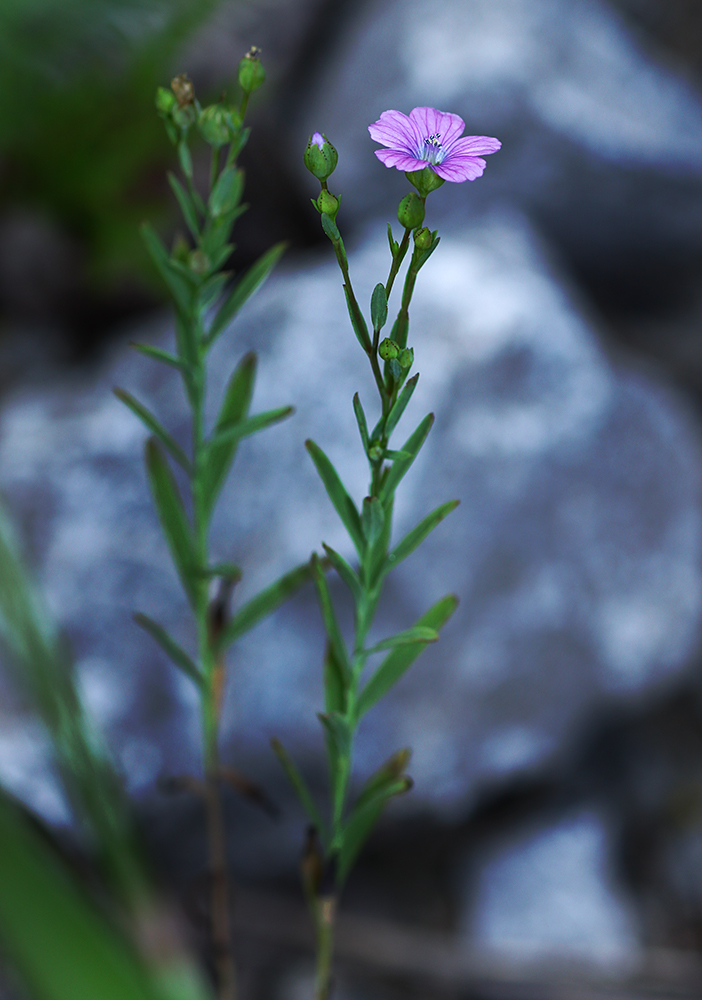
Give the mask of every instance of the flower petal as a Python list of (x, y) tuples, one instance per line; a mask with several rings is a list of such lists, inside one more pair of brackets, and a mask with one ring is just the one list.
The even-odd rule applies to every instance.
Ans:
[(465, 129), (465, 123), (461, 117), (452, 113), (442, 112), (432, 107), (417, 107), (412, 110), (409, 117), (419, 132), (420, 141), (432, 135), (439, 132), (441, 144), (444, 148), (461, 136)]
[(417, 133), (416, 127), (406, 115), (396, 110), (387, 110), (381, 114), (379, 120), (368, 126), (368, 130), (373, 140), (393, 149), (401, 150), (408, 153), (416, 154), (421, 140)]
[(410, 171), (423, 170), (427, 162), (418, 160), (413, 156), (401, 150), (391, 149), (375, 150), (375, 155), (388, 167), (395, 167), (400, 170), (405, 171)]
[(445, 180), (451, 182), (462, 182), (467, 180), (471, 181), (476, 179), (482, 175), (486, 166), (486, 161), (480, 157), (463, 154), (456, 156), (449, 156), (440, 164), (434, 165), (432, 169)]
[(480, 156), (490, 154), (497, 151), (501, 148), (502, 144), (498, 139), (485, 136), (467, 136), (457, 139), (452, 143), (446, 154), (446, 158), (452, 157), (458, 153), (463, 154), (467, 153), (474, 156)]

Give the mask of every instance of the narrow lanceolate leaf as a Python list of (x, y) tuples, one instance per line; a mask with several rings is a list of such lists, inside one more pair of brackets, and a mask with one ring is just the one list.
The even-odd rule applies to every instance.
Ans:
[(165, 996), (153, 983), (145, 966), (128, 944), (126, 936), (118, 933), (80, 890), (64, 865), (60, 863), (58, 854), (4, 796), (0, 802), (0, 929), (3, 952), (20, 974), (32, 996), (48, 1000), (85, 1000), (156, 1000)]
[(326, 829), (316, 805), (305, 782), (289, 754), (278, 739), (272, 737), (271, 746), (296, 793), (308, 817), (319, 833), (323, 841), (327, 841)]
[(372, 294), (371, 301), (371, 317), (374, 331), (380, 331), (387, 321), (388, 309), (387, 297), (384, 285), (380, 283), (376, 285)]
[(347, 303), (347, 307), (352, 326), (359, 342), (365, 351), (371, 350), (371, 341), (365, 320), (351, 291), (345, 283), (343, 287)]
[(361, 520), (362, 530), (367, 543), (368, 549), (372, 549), (382, 534), (385, 523), (385, 512), (382, 504), (377, 497), (365, 497), (363, 501)]
[[(361, 692), (357, 704), (357, 715), (359, 719), (383, 697), (400, 679), (426, 646), (425, 641), (401, 646), (392, 650), (378, 668)], [(459, 600), (453, 595), (448, 595), (440, 600), (421, 617), (416, 624), (432, 629), (438, 632), (454, 612)]]
[(367, 651), (369, 655), (375, 653), (385, 650), (394, 649), (395, 647), (409, 645), (419, 643), (423, 645), (437, 641), (439, 637), (438, 633), (435, 629), (424, 626), (415, 626), (382, 641)]
[(347, 721), (340, 711), (335, 710), (327, 713), (316, 713), (333, 745), (334, 752), (339, 757), (348, 757), (350, 752), (351, 744), (351, 732)]
[(336, 712), (344, 712), (346, 705), (346, 680), (343, 667), (339, 662), (335, 654), (331, 643), (327, 642), (325, 652), (324, 669), (325, 708), (327, 713)]
[(350, 591), (356, 602), (360, 599), (362, 592), (359, 578), (355, 572), (342, 556), (325, 543), (322, 543), (331, 564)]
[(393, 494), (399, 483), (412, 465), (428, 434), (434, 421), (434, 414), (428, 414), (400, 450), (409, 454), (410, 458), (396, 459), (390, 469), (380, 491), (380, 499), (384, 502)]
[(359, 853), (380, 817), (385, 806), (389, 799), (409, 791), (412, 786), (412, 781), (408, 776), (403, 776), (376, 793), (361, 807), (354, 810), (344, 829), (336, 876), (338, 887), (343, 886)]
[(190, 657), (163, 628), (146, 615), (141, 613), (134, 614), (134, 620), (152, 636), (176, 666), (180, 668), (198, 687), (203, 688), (203, 677), (199, 669)]
[(188, 370), (187, 364), (181, 359), (164, 350), (145, 344), (134, 342), (130, 345), (143, 354), (153, 359), (161, 362), (181, 371)]
[(244, 175), (243, 170), (231, 166), (225, 168), (219, 176), (209, 197), (209, 208), (213, 217), (226, 215), (238, 206), (244, 187)]
[(365, 546), (360, 518), (357, 508), (348, 494), (331, 462), (320, 448), (312, 441), (308, 439), (305, 445), (315, 465), (324, 485), (328, 495), (348, 532), (358, 552), (362, 556)]
[(230, 323), (247, 300), (268, 276), (288, 245), (285, 241), (275, 245), (260, 257), (245, 273), (239, 280), (230, 294), (218, 311), (207, 335), (207, 345), (211, 344), (223, 331)]
[(365, 452), (367, 453), (369, 448), (369, 441), (368, 428), (366, 418), (358, 393), (355, 393), (353, 400), (353, 406), (361, 438)]
[(113, 391), (116, 397), (128, 407), (161, 442), (174, 459), (189, 475), (191, 471), (191, 464), (184, 452), (172, 437), (150, 412), (129, 393), (116, 387)]
[(146, 444), (146, 465), (157, 512), (177, 570), (189, 599), (193, 604), (195, 594), (194, 581), (197, 571), (191, 530), (175, 480), (166, 460), (155, 440), (151, 437)]
[(185, 312), (189, 311), (193, 300), (193, 290), (185, 279), (173, 269), (168, 253), (153, 229), (148, 223), (144, 223), (140, 229), (147, 249), (155, 265), (172, 294), (179, 309)]
[[(229, 381), (214, 431), (245, 419), (248, 413), (254, 386), (257, 362), (256, 355), (250, 351), (241, 359)], [(235, 456), (238, 443), (236, 437), (218, 444), (210, 444), (205, 469), (204, 495), (211, 510)]]
[(198, 240), (200, 233), (196, 210), (190, 197), (172, 172), (167, 172), (168, 180), (179, 204), (183, 217), (195, 240)]
[(312, 571), (309, 563), (305, 563), (281, 577), (273, 584), (259, 593), (240, 608), (223, 631), (218, 643), (219, 649), (223, 650), (289, 599), (300, 587), (312, 577)]
[(421, 521), (415, 528), (410, 531), (387, 557), (387, 570), (397, 565), (413, 552), (430, 533), (443, 519), (459, 505), (460, 500), (454, 500), (441, 505)]
[(288, 406), (264, 412), (247, 418), (243, 420), (224, 425), (215, 430), (208, 443), (210, 447), (215, 448), (221, 444), (233, 441), (237, 442), (241, 439), (268, 427), (294, 414), (294, 407)]
[(325, 575), (318, 557), (314, 554), (311, 560), (311, 566), (313, 577), (318, 593), (320, 608), (327, 635), (336, 659), (343, 670), (345, 679), (351, 674), (351, 667), (345, 642), (339, 628)]
[[(400, 393), (388, 416), (385, 426), (385, 430), (388, 440), (404, 412), (411, 398), (419, 379), (419, 372), (410, 378)], [(372, 438), (378, 438), (383, 428), (382, 419), (373, 431)]]

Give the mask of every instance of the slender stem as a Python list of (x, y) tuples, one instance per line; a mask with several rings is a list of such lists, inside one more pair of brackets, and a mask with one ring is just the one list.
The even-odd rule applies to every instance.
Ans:
[(399, 271), (399, 269), (408, 249), (411, 230), (410, 228), (406, 228), (397, 253), (394, 255), (385, 288), (387, 298), (389, 298), (395, 279)]
[(317, 960), (315, 991), (315, 1000), (329, 1000), (331, 995), (332, 979), (331, 975), (333, 954), (334, 934), (337, 901), (336, 896), (321, 896), (316, 903)]

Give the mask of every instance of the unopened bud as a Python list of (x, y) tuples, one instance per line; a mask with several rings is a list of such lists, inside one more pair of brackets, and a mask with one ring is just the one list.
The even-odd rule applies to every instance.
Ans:
[(260, 61), (260, 49), (253, 45), (240, 62), (238, 69), (238, 80), (241, 87), (245, 94), (249, 94), (258, 89), (265, 82), (265, 71)]
[(194, 87), (187, 74), (183, 73), (175, 77), (171, 82), (171, 88), (176, 98), (179, 107), (182, 108), (194, 102)]
[(398, 345), (392, 340), (388, 338), (384, 338), (381, 342), (378, 349), (379, 354), (382, 360), (387, 361), (398, 357), (400, 350)]
[(426, 198), (428, 194), (442, 186), (444, 182), (443, 178), (439, 177), (428, 165), (421, 170), (417, 171), (406, 172), (406, 177), (417, 190), (422, 198)]
[(156, 93), (156, 108), (159, 115), (164, 118), (168, 118), (177, 105), (177, 99), (173, 91), (159, 86)]
[(423, 224), (425, 213), (425, 204), (416, 192), (409, 192), (402, 200), (399, 205), (397, 214), (398, 220), (403, 227), (407, 229), (415, 229)]
[(335, 169), (338, 161), (338, 155), (336, 150), (330, 142), (320, 132), (315, 132), (310, 139), (304, 155), (304, 161), (307, 168), (320, 182), (325, 182)]
[(203, 275), (210, 269), (210, 261), (206, 254), (201, 249), (196, 249), (191, 251), (188, 257), (188, 264), (192, 273), (199, 275)]
[(368, 455), (371, 461), (378, 461), (383, 458), (384, 453), (384, 449), (378, 444), (374, 444), (369, 448)]
[(239, 127), (240, 123), (237, 113), (233, 109), (220, 104), (215, 104), (204, 109), (198, 119), (198, 128), (204, 140), (214, 147), (219, 147), (231, 141)]
[(339, 199), (326, 189), (322, 189), (315, 203), (320, 213), (330, 216), (334, 221), (339, 209)]
[(404, 348), (399, 354), (398, 360), (400, 367), (404, 370), (408, 370), (412, 366), (414, 359), (414, 352), (412, 348)]
[(414, 237), (415, 246), (422, 251), (430, 249), (433, 241), (432, 233), (427, 227), (423, 227), (415, 232)]

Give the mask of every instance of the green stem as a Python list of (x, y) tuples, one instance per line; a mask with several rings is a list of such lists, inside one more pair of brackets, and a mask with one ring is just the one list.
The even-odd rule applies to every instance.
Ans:
[(385, 286), (386, 296), (389, 299), (394, 282), (407, 251), (409, 244), (411, 229), (406, 228), (397, 253), (393, 257), (389, 275)]
[(316, 902), (317, 963), (316, 968), (315, 1000), (329, 1000), (331, 994), (332, 980), (331, 976), (333, 953), (335, 921), (337, 901), (335, 895), (320, 897)]

